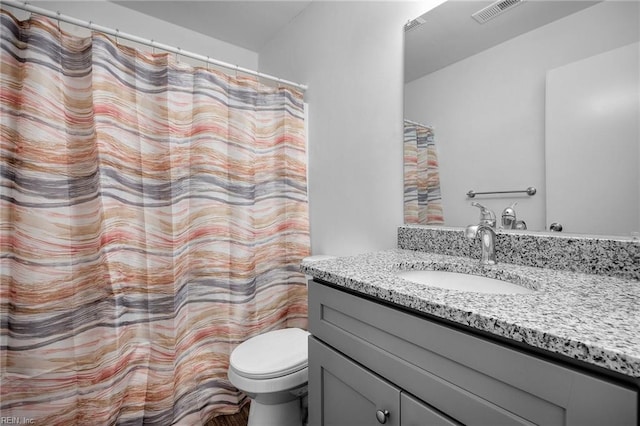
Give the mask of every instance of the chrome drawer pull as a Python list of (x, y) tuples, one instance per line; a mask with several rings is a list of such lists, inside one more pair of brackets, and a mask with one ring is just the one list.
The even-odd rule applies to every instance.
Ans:
[(379, 423), (384, 424), (385, 424), (389, 415), (390, 414), (388, 410), (377, 410), (376, 413), (376, 417)]

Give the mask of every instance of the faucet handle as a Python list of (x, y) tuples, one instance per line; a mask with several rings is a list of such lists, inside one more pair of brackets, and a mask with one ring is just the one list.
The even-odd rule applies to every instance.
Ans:
[(496, 222), (496, 218), (494, 212), (483, 205), (475, 201), (470, 204), (473, 206), (480, 208), (480, 224), (488, 225), (495, 228)]
[(503, 215), (515, 215), (515, 211), (514, 209), (515, 207), (518, 203), (518, 201), (515, 201), (508, 207), (503, 210)]
[(514, 209), (518, 202), (514, 202), (508, 207), (503, 210), (501, 218), (502, 227), (506, 229), (515, 229), (517, 224), (516, 213)]

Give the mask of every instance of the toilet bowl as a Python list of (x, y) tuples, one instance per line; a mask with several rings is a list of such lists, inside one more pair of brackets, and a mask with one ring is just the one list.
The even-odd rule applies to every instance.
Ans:
[(304, 410), (301, 399), (307, 392), (308, 369), (307, 364), (307, 342), (308, 332), (297, 327), (271, 331), (251, 338), (237, 346), (231, 354), (228, 378), (233, 385), (251, 398), (248, 426), (274, 425), (289, 426), (299, 426), (303, 424)]
[[(306, 420), (306, 410), (308, 370), (308, 332), (299, 328), (290, 328), (267, 332), (251, 338), (237, 346), (231, 353), (228, 374), (229, 382), (251, 398), (248, 426), (302, 426)], [(307, 261), (316, 261), (334, 258), (331, 256), (317, 255), (303, 259)]]

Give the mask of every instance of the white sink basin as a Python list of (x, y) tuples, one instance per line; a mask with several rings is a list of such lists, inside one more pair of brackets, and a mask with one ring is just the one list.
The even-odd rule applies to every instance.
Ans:
[(528, 294), (536, 291), (516, 284), (476, 275), (445, 271), (421, 270), (398, 271), (397, 275), (402, 278), (409, 281), (425, 285), (454, 290), (483, 293), (506, 294)]

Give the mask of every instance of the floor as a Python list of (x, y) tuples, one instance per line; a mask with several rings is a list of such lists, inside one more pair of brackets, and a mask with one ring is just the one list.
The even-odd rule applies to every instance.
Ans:
[(247, 426), (248, 421), (249, 409), (249, 404), (245, 404), (239, 413), (234, 415), (220, 416), (214, 418), (208, 422), (205, 426)]

